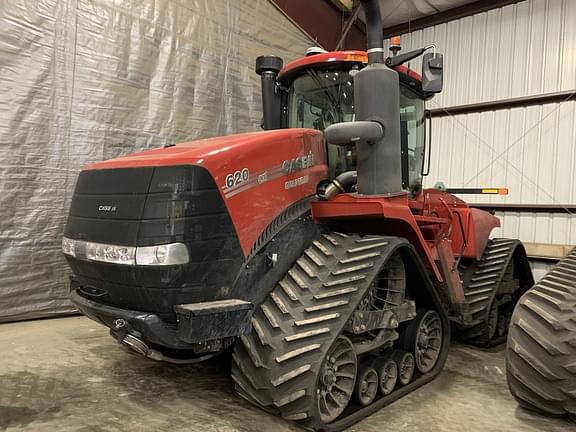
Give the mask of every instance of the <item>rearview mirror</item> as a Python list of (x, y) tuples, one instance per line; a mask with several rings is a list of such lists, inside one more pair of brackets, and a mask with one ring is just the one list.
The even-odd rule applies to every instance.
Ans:
[(443, 86), (443, 55), (438, 53), (425, 53), (422, 59), (422, 89), (424, 93), (441, 93)]

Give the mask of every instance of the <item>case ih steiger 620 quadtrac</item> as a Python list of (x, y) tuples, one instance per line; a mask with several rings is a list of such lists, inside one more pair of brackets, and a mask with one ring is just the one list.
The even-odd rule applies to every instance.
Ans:
[[(503, 338), (515, 302), (533, 282), (523, 246), (515, 239), (488, 239), (492, 229), (499, 226), (498, 219), (443, 191), (422, 188), (422, 174), (430, 153), (425, 150), (425, 100), (442, 89), (442, 56), (429, 47), (385, 59), (378, 0), (362, 0), (367, 19), (368, 50), (321, 53), (308, 56), (284, 66), (278, 57), (260, 57), (256, 63), (263, 90), (263, 131), (190, 142), (85, 166), (78, 179), (62, 246), (72, 271), (71, 298), (83, 313), (109, 327), (118, 341), (153, 359), (183, 362), (232, 349), (232, 376), (239, 394), (254, 404), (310, 429), (341, 429), (433, 379), (444, 366), (449, 346), (451, 322), (462, 340), (485, 345)], [(424, 53), (422, 77), (401, 64)]]

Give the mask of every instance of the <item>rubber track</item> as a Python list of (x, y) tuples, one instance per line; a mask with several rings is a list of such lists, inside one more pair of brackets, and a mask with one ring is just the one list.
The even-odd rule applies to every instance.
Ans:
[(407, 240), (394, 237), (360, 236), (329, 233), (314, 239), (312, 246), (307, 249), (254, 313), (252, 320), (253, 331), (236, 343), (233, 355), (232, 376), (240, 395), (254, 403), (289, 420), (299, 421), (307, 429), (322, 429), (317, 411), (315, 389), (320, 366), (329, 348), (340, 334), (349, 318), (368, 290), (372, 281), (393, 251)]
[(502, 238), (489, 240), (488, 244), (480, 260), (464, 271), (462, 278), (466, 300), (472, 313), (473, 322), (466, 326), (457, 326), (457, 332), (458, 338), (467, 343), (485, 345), (491, 342), (486, 336), (490, 307), (495, 297), (499, 292), (500, 285), (517, 247), (521, 244), (519, 240)]
[(552, 415), (569, 415), (576, 420), (576, 248), (521, 298), (514, 312), (509, 332), (507, 350), (507, 377), (510, 391), (520, 404), (530, 409)]

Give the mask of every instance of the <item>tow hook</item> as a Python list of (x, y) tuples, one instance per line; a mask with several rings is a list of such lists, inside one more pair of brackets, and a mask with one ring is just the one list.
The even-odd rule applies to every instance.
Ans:
[(118, 330), (126, 326), (126, 322), (124, 319), (120, 318), (114, 321), (114, 326), (115, 330)]

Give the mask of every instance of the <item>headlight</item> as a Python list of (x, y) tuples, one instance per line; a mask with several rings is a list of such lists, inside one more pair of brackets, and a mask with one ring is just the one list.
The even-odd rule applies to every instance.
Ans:
[(162, 245), (142, 247), (121, 246), (115, 245), (88, 242), (81, 240), (75, 240), (64, 237), (62, 241), (62, 249), (63, 253), (84, 260), (104, 262), (125, 265), (131, 265), (160, 266), (185, 264), (189, 262), (189, 257), (188, 250), (185, 244), (181, 243), (174, 243)]
[(64, 237), (62, 239), (62, 247), (63, 253), (67, 255), (76, 256), (75, 251), (75, 241)]
[(118, 246), (103, 244), (88, 242), (86, 242), (86, 257), (88, 260), (105, 262), (120, 264), (130, 264), (134, 265), (135, 249), (134, 247)]
[(173, 243), (164, 245), (145, 247), (138, 247), (136, 250), (136, 265), (171, 265), (184, 264), (189, 262), (189, 257), (187, 247), (181, 243)]

